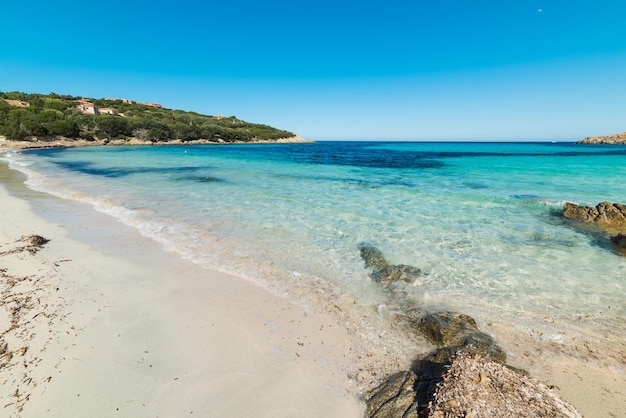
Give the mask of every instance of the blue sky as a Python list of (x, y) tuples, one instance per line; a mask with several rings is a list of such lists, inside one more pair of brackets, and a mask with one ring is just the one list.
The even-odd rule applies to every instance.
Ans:
[(126, 98), (157, 102), (167, 107), (215, 115), (233, 115), (251, 122), (266, 123), (314, 139), (447, 140), (576, 140), (586, 136), (626, 131), (626, 0), (555, 0), (391, 1), (382, 2), (327, 0), (304, 2), (238, 0), (226, 2), (179, 0), (92, 2), (34, 0), (3, 2), (0, 8), (4, 38), (0, 52), (0, 90)]

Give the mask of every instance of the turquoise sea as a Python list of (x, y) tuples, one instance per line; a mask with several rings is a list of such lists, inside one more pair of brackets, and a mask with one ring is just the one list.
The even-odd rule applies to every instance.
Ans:
[(407, 352), (426, 348), (409, 341), (392, 313), (402, 310), (369, 277), (358, 249), (359, 243), (367, 242), (381, 249), (391, 263), (417, 266), (423, 273), (416, 283), (406, 285), (405, 292), (414, 303), (429, 309), (454, 309), (474, 316), (483, 330), (495, 336), (507, 350), (512, 361), (524, 366), (535, 353), (546, 352), (593, 357), (594, 362), (623, 368), (626, 352), (626, 258), (603, 237), (577, 229), (559, 215), (564, 201), (593, 205), (603, 201), (626, 203), (626, 146), (582, 145), (571, 143), (454, 143), (320, 142), (311, 144), (75, 148), (11, 152), (7, 156), (11, 167), (26, 173), (28, 187), (64, 198), (88, 203), (162, 244), (164, 248), (203, 266), (240, 275), (271, 291), (336, 313), (368, 350)]

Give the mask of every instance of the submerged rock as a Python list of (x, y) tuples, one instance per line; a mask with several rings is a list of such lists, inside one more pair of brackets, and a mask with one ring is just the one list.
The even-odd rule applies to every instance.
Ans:
[(379, 283), (386, 284), (398, 281), (403, 281), (407, 283), (413, 283), (421, 274), (421, 269), (407, 265), (390, 265), (385, 258), (382, 252), (377, 248), (369, 244), (362, 243), (359, 246), (360, 253), (365, 263), (365, 267), (371, 267), (372, 269), (370, 276), (373, 280)]
[(431, 359), (438, 362), (445, 362), (458, 350), (465, 349), (482, 355), (500, 362), (506, 362), (506, 354), (491, 336), (479, 330), (475, 320), (470, 316), (457, 312), (452, 311), (428, 313), (408, 298), (400, 289), (386, 285), (394, 282), (403, 281), (411, 283), (421, 274), (421, 270), (415, 267), (406, 265), (390, 265), (386, 260), (382, 252), (377, 248), (369, 244), (360, 244), (359, 249), (366, 266), (372, 268), (371, 278), (376, 282), (385, 286), (392, 296), (391, 300), (402, 310), (399, 316), (404, 319), (416, 330), (439, 348), (437, 352), (431, 354)]
[(421, 270), (415, 267), (407, 265), (392, 265), (390, 266), (386, 266), (373, 271), (370, 277), (377, 282), (384, 283), (398, 281), (403, 281), (407, 283), (414, 283), (416, 279), (420, 276)]
[(359, 246), (360, 254), (365, 263), (365, 267), (372, 267), (376, 269), (379, 268), (386, 267), (388, 264), (382, 252), (377, 248), (369, 244), (361, 243)]
[[(399, 287), (388, 284), (418, 275), (420, 270), (414, 267), (402, 265), (390, 266), (381, 251), (376, 247), (362, 243), (359, 248), (366, 266), (372, 268), (371, 278), (385, 287), (394, 302), (402, 311), (401, 316), (424, 337), (436, 345), (437, 349), (425, 356), (416, 360), (411, 370), (399, 372), (390, 376), (381, 384), (366, 394), (367, 418), (410, 418), (429, 417), (436, 418), (469, 417), (580, 417), (573, 407), (560, 399), (545, 385), (531, 378), (525, 373), (505, 365), (507, 355), (491, 336), (481, 331), (472, 317), (455, 311), (429, 312), (411, 302)], [(615, 238), (621, 242), (626, 241), (626, 234), (620, 234)]]

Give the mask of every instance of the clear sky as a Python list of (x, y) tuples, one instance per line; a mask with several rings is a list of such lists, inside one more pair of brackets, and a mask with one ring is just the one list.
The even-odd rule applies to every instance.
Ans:
[(122, 2), (55, 0), (12, 1), (0, 4), (3, 38), (0, 44), (0, 90), (79, 95), (90, 97), (119, 97), (160, 103), (167, 107), (215, 115), (235, 116), (250, 122), (265, 123), (312, 139), (453, 140), (575, 140), (588, 136), (626, 132), (626, 0), (445, 0), (367, 1), (317, 0), (313, 2), (271, 1), (129, 0)]

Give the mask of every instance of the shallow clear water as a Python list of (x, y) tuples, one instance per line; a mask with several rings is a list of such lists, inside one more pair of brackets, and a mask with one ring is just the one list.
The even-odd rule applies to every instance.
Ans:
[[(626, 146), (586, 146), (569, 143), (433, 143), (323, 142), (314, 144), (87, 148), (41, 150), (8, 154), (11, 166), (29, 174), (28, 186), (66, 198), (87, 201), (196, 263), (247, 277), (260, 285), (301, 298), (318, 299), (358, 318), (372, 306), (393, 305), (369, 277), (356, 246), (365, 241), (380, 248), (391, 263), (414, 265), (425, 273), (417, 282), (405, 289), (417, 303), (429, 309), (452, 308), (470, 314), (514, 351), (517, 339), (568, 346), (585, 340), (600, 350), (613, 346), (612, 360), (623, 361), (626, 330), (626, 258), (601, 237), (580, 232), (559, 216), (564, 201), (594, 205), (601, 201), (626, 202)], [(355, 331), (373, 339), (382, 326), (366, 315), (354, 324)]]

